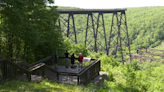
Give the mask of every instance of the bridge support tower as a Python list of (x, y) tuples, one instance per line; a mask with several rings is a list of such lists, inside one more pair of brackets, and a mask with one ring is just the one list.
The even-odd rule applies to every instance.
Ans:
[[(105, 53), (109, 56), (112, 56), (112, 58), (121, 57), (121, 62), (122, 60), (123, 64), (126, 59), (131, 57), (130, 48), (130, 44), (128, 32), (126, 17), (126, 12), (125, 14), (126, 9), (102, 9), (59, 9), (57, 10), (59, 13), (59, 20), (58, 22), (63, 34), (63, 36), (68, 37), (73, 42), (76, 44), (79, 43), (85, 44), (85, 47), (91, 51), (98, 52), (102, 52), (100, 51), (107, 52)], [(78, 22), (85, 20), (86, 26), (81, 27), (83, 30), (76, 29), (75, 26), (76, 24), (74, 16), (82, 18), (82, 14), (87, 17), (83, 18), (85, 19), (78, 20)], [(84, 40), (80, 40), (82, 39), (77, 37), (77, 33), (81, 33), (80, 32), (84, 34), (83, 37)], [(77, 26), (81, 26), (84, 24), (82, 23), (81, 23)], [(109, 15), (109, 16), (106, 15), (110, 14)], [(108, 30), (107, 28), (108, 26)]]

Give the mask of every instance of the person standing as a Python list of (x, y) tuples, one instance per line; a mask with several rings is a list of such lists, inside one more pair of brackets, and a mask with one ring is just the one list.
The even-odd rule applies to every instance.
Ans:
[(79, 64), (79, 68), (80, 66), (80, 64), (82, 69), (83, 67), (83, 58), (82, 53), (79, 53), (79, 58), (78, 56)]
[(137, 47), (137, 55), (139, 51), (139, 50)]
[(68, 68), (69, 57), (67, 56), (69, 55), (68, 51), (66, 51), (65, 56), (66, 64), (66, 68)]
[(54, 55), (54, 60), (55, 58), (54, 62), (55, 60), (55, 69), (57, 69), (58, 58), (57, 51), (56, 51)]
[(71, 56), (71, 68), (74, 68), (74, 64), (75, 60), (74, 52)]

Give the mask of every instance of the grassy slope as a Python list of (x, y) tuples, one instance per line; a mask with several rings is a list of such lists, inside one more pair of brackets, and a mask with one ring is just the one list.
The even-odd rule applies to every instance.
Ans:
[(89, 84), (86, 86), (69, 85), (65, 84), (59, 84), (55, 82), (51, 81), (44, 79), (46, 80), (41, 81), (43, 82), (38, 83), (26, 82), (15, 80), (12, 81), (8, 81), (0, 85), (0, 92), (6, 91), (15, 92), (30, 92), (28, 91), (33, 92), (89, 92), (93, 91), (95, 92), (95, 91), (100, 89), (100, 87), (97, 87), (93, 85)]

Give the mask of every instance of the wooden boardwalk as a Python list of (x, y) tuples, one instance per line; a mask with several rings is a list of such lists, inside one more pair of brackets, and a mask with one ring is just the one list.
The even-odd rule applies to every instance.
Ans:
[[(56, 70), (54, 65), (51, 65), (50, 67), (55, 70), (61, 73), (72, 73), (76, 74), (80, 73), (83, 69), (85, 69), (85, 67), (83, 68), (75, 67), (77, 68), (69, 68), (71, 67), (66, 68), (65, 66), (57, 66), (58, 70), (57, 68)], [(60, 83), (69, 84), (77, 84), (78, 83), (77, 78), (77, 76), (73, 76), (63, 75), (59, 75), (59, 81)], [(43, 79), (41, 75), (31, 75), (31, 80), (32, 82), (39, 81)], [(55, 77), (56, 74), (52, 72), (46, 71), (46, 76), (51, 76), (48, 78), (53, 79), (57, 79), (56, 75)], [(26, 80), (27, 78), (26, 74), (24, 74), (20, 76), (17, 76), (18, 79), (22, 80)], [(42, 71), (37, 71), (40, 72)]]
[[(81, 68), (78, 67), (72, 68), (70, 66), (67, 68), (64, 66), (58, 65), (56, 70), (54, 65), (50, 65), (50, 67), (48, 64), (51, 63), (52, 59), (52, 57), (50, 56), (48, 57), (38, 61), (33, 64), (30, 65), (22, 62), (18, 64), (16, 64), (7, 59), (3, 58), (5, 59), (0, 60), (1, 61), (0, 63), (2, 67), (1, 66), (0, 70), (2, 74), (2, 78), (0, 75), (0, 80), (11, 79), (16, 79), (24, 81), (39, 81), (45, 78), (55, 80), (61, 83), (72, 84), (78, 85), (85, 84), (91, 80), (96, 75), (100, 73), (98, 73), (100, 70), (100, 59), (93, 59), (94, 61), (85, 67)], [(50, 62), (47, 64), (44, 62)]]
[[(55, 66), (53, 65), (51, 66), (50, 67), (56, 70), (61, 73), (73, 73), (78, 74), (79, 73), (84, 69), (86, 68), (84, 67), (85, 68), (74, 67), (76, 68), (71, 68), (70, 65), (67, 69), (65, 66), (59, 66), (58, 64), (57, 68), (59, 69), (55, 69)], [(77, 84), (78, 83), (77, 79), (78, 81), (78, 77), (76, 76), (60, 75), (59, 76), (59, 81), (60, 83), (69, 84)]]
[(67, 69), (65, 66), (61, 66), (59, 65), (57, 66), (58, 70), (57, 68), (56, 70), (54, 65), (51, 65), (50, 67), (55, 70), (59, 72), (63, 72), (72, 73), (80, 73), (84, 68), (85, 70), (85, 67), (81, 68), (77, 67), (73, 68), (70, 68), (70, 65)]

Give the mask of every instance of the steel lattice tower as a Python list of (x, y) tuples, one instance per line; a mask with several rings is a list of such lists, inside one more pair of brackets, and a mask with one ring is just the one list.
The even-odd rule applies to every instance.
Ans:
[[(59, 13), (59, 20), (58, 22), (64, 36), (68, 37), (70, 39), (76, 44), (78, 43), (77, 32), (75, 25), (76, 25), (74, 16), (77, 15), (79, 15), (77, 17), (83, 14), (84, 15), (86, 15), (86, 25), (85, 35), (83, 38), (84, 40), (83, 45), (84, 43), (87, 49), (88, 49), (92, 47), (94, 52), (105, 51), (108, 56), (112, 56), (114, 59), (118, 55), (122, 57), (122, 58), (123, 65), (126, 57), (127, 59), (126, 55), (129, 55), (128, 59), (129, 58), (131, 58), (130, 47), (128, 31), (126, 19), (126, 12), (125, 14), (126, 9), (59, 9), (57, 10)], [(105, 20), (104, 15), (104, 14), (109, 14), (113, 16), (109, 17), (112, 19), (110, 20)], [(105, 26), (109, 26), (110, 28), (108, 32), (106, 30)], [(88, 39), (90, 36), (92, 39), (93, 40)], [(65, 30), (61, 28), (66, 28), (66, 30)], [(72, 35), (74, 36), (69, 36)], [(106, 25), (105, 23), (106, 21)], [(91, 36), (92, 34), (92, 38)]]

